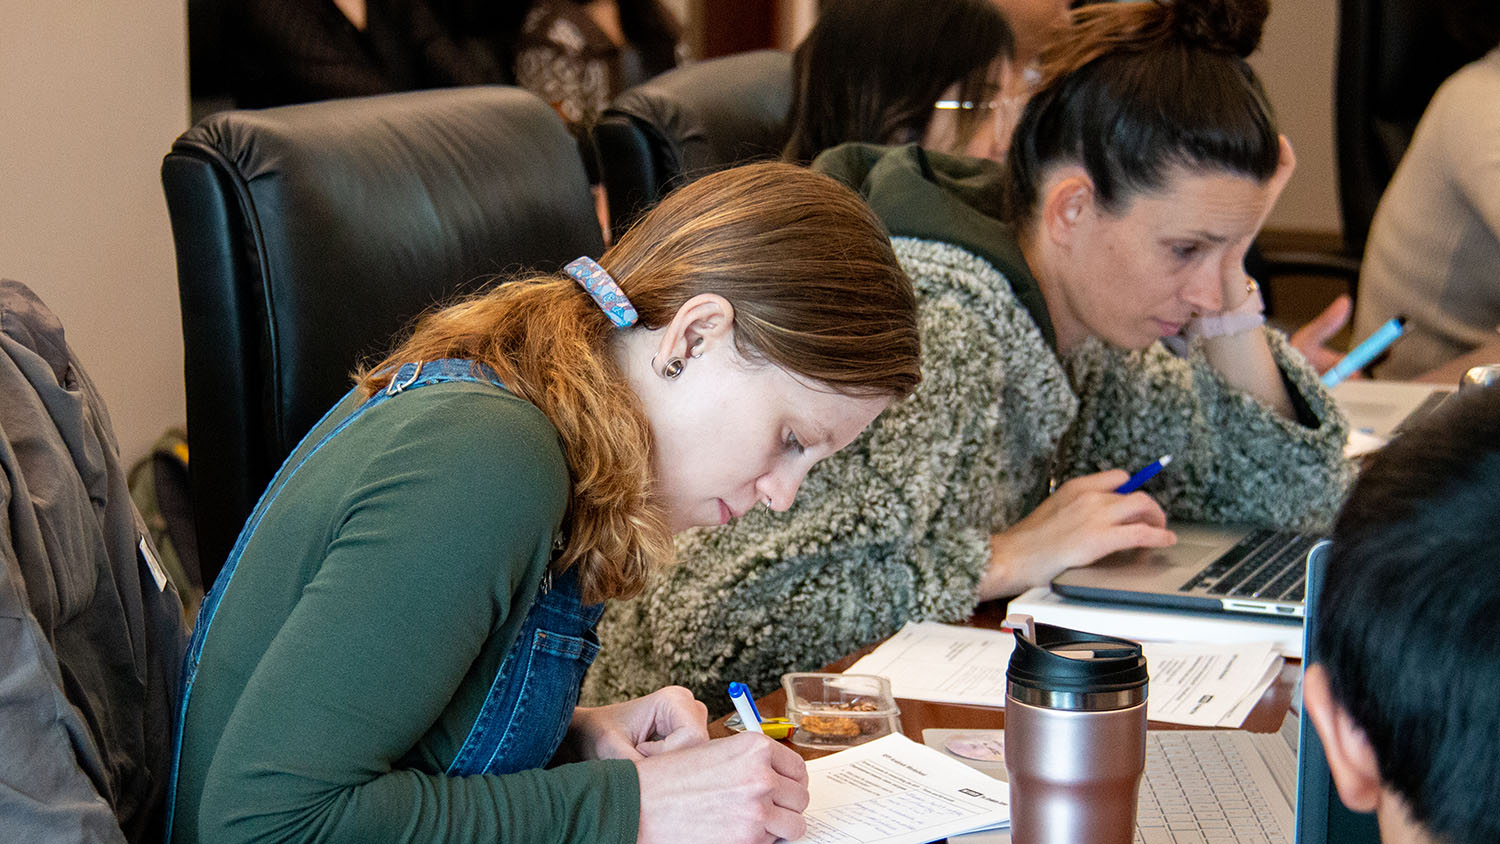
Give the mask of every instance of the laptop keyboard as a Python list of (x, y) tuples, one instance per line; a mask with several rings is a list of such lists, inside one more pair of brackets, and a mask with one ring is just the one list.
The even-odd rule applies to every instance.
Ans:
[(1319, 539), (1319, 535), (1282, 533), (1266, 530), (1252, 532), (1183, 585), (1179, 591), (1190, 591), (1200, 588), (1218, 596), (1299, 602), (1304, 599), (1306, 554)]
[(1148, 731), (1146, 767), (1138, 795), (1136, 844), (1222, 844), (1286, 844), (1290, 831), (1280, 829), (1268, 801), (1286, 799), (1279, 793), (1265, 795), (1252, 779), (1235, 774), (1246, 766), (1241, 751), (1225, 735), (1204, 731)]

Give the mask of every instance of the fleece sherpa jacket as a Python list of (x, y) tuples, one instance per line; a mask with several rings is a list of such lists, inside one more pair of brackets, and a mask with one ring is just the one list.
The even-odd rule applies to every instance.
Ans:
[[(995, 189), (983, 165), (908, 148), (884, 149), (855, 145), (828, 152), (815, 164), (861, 189), (894, 235), (895, 250), (918, 292), (924, 380), (912, 396), (888, 409), (852, 445), (814, 466), (791, 509), (779, 514), (760, 507), (726, 527), (693, 531), (678, 537), (678, 562), (635, 601), (611, 604), (599, 628), (604, 647), (585, 684), (584, 700), (596, 703), (637, 695), (669, 683), (685, 684), (714, 710), (728, 709), (724, 689), (730, 680), (746, 681), (757, 695), (776, 689), (782, 672), (814, 669), (917, 620), (958, 621), (970, 615), (990, 554), (990, 538), (1033, 510), (1051, 481), (1112, 468), (1136, 468), (1169, 453), (1175, 461), (1149, 489), (1173, 518), (1313, 529), (1330, 524), (1353, 474), (1342, 454), (1347, 425), (1305, 360), (1273, 329), (1266, 334), (1302, 420), (1287, 419), (1225, 383), (1197, 347), (1179, 358), (1161, 344), (1131, 353), (1091, 340), (1061, 359), (1051, 346), (1044, 305), (1027, 307), (1015, 292), (1036, 290), (1008, 228), (975, 218), (970, 189)], [(947, 219), (958, 241), (990, 236), (1011, 242), (953, 244), (945, 239), (903, 237), (917, 227), (931, 233)], [(923, 209), (921, 221), (909, 221), (913, 207)]]

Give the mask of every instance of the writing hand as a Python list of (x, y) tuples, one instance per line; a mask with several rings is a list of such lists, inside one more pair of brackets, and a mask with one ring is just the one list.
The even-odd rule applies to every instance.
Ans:
[(641, 844), (662, 844), (685, 841), (713, 841), (728, 844), (771, 844), (779, 839), (797, 839), (805, 833), (806, 826), (802, 814), (809, 802), (805, 762), (792, 750), (763, 735), (748, 732), (635, 761), (640, 779), (641, 810), (638, 840)]
[(1066, 569), (1089, 564), (1110, 553), (1128, 548), (1169, 546), (1176, 543), (1176, 535), (1166, 528), (1166, 515), (1159, 505), (1144, 491), (1121, 495), (1113, 491), (1130, 477), (1124, 470), (1112, 470), (1071, 479), (1062, 485), (1026, 517), (991, 539), (991, 564), (980, 583), (979, 594), (981, 601), (1014, 594), (1045, 583)]

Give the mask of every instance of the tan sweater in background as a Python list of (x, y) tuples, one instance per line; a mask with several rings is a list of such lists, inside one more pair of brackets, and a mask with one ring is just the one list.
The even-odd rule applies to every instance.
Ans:
[(1500, 339), (1495, 327), (1500, 326), (1500, 51), (1499, 47), (1455, 73), (1438, 90), (1419, 123), (1413, 139), (1377, 209), (1364, 256), (1356, 314), (1355, 338), (1364, 339), (1392, 316), (1406, 315), (1408, 329), (1375, 372), (1382, 378), (1411, 379), (1485, 343)]

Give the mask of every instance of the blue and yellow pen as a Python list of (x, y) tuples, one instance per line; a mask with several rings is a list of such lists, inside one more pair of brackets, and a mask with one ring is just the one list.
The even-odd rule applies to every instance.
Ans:
[(746, 729), (764, 734), (761, 724), (761, 719), (747, 686), (740, 682), (731, 682), (728, 687), (728, 693), (740, 717), (742, 723)]
[(1385, 323), (1368, 338), (1359, 344), (1340, 360), (1322, 376), (1321, 381), (1326, 388), (1332, 388), (1346, 378), (1366, 366), (1390, 346), (1404, 331), (1404, 317), (1396, 316)]

